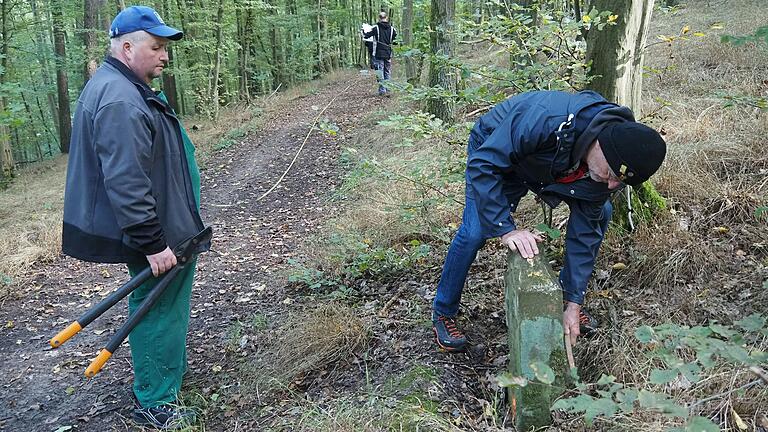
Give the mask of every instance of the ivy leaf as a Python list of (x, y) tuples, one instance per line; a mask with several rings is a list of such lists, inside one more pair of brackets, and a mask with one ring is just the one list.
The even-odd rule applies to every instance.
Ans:
[(619, 407), (623, 412), (627, 413), (633, 411), (634, 407), (634, 403), (638, 398), (638, 391), (633, 389), (624, 389), (617, 392), (615, 396), (616, 399), (619, 403)]
[(687, 364), (680, 368), (680, 371), (686, 379), (692, 383), (697, 383), (700, 379), (699, 373), (701, 372), (701, 369), (696, 362), (692, 362)]
[(597, 399), (583, 394), (573, 398), (561, 399), (553, 403), (552, 410), (563, 410), (571, 414), (584, 413), (586, 424), (590, 426), (595, 417), (600, 416), (611, 416), (618, 412), (618, 404), (609, 399)]
[(720, 432), (720, 427), (708, 419), (700, 416), (695, 416), (687, 423), (685, 428), (685, 432)]
[(585, 421), (589, 424), (591, 424), (594, 418), (598, 416), (603, 416), (610, 417), (618, 412), (618, 404), (612, 401), (611, 399), (602, 398), (600, 399), (596, 399), (592, 404), (588, 406), (584, 414)]
[(736, 324), (745, 330), (751, 332), (755, 332), (760, 331), (764, 327), (766, 323), (766, 319), (759, 314), (755, 313), (739, 321), (736, 321)]
[(666, 396), (662, 394), (652, 392), (645, 390), (639, 392), (638, 400), (641, 407), (658, 410), (662, 413), (675, 417), (686, 417), (688, 413), (687, 409), (666, 398)]
[(552, 228), (546, 224), (542, 223), (535, 226), (535, 230), (536, 229), (544, 233), (549, 237), (553, 239), (557, 239), (561, 237), (562, 234), (559, 230)]
[(612, 383), (615, 382), (616, 378), (615, 376), (609, 375), (602, 375), (596, 384), (601, 385), (607, 385)]
[(638, 341), (642, 343), (649, 343), (653, 341), (653, 337), (654, 333), (653, 329), (650, 326), (644, 325), (637, 328), (635, 332), (635, 336)]
[(541, 382), (545, 384), (552, 384), (555, 379), (555, 374), (553, 370), (546, 364), (542, 362), (536, 362), (529, 365), (534, 372), (536, 379)]
[(717, 324), (713, 324), (708, 327), (715, 333), (727, 339), (733, 337), (737, 332), (729, 327), (730, 326), (725, 326)]
[(667, 370), (655, 369), (651, 371), (650, 377), (650, 381), (652, 384), (661, 385), (666, 384), (672, 381), (678, 377), (678, 370)]

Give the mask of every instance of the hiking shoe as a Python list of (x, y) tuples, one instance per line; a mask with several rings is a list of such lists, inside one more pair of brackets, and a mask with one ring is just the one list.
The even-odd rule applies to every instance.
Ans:
[(160, 430), (174, 430), (189, 426), (194, 423), (196, 415), (193, 410), (182, 408), (174, 405), (166, 404), (154, 407), (146, 408), (142, 407), (136, 402), (133, 411), (133, 420), (138, 425), (154, 427)]
[(593, 317), (583, 308), (581, 308), (579, 316), (580, 332), (581, 336), (589, 336), (593, 334), (597, 329), (599, 325), (598, 321)]
[(443, 349), (450, 352), (458, 352), (463, 351), (466, 347), (467, 341), (465, 336), (459, 328), (455, 318), (441, 315), (438, 315), (436, 320), (433, 320), (433, 327), (438, 345)]

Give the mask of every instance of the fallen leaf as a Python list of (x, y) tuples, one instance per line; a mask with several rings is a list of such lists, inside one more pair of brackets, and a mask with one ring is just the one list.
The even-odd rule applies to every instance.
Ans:
[(748, 426), (742, 419), (735, 410), (731, 406), (731, 413), (737, 426), (740, 430), (748, 430)]
[(612, 267), (613, 270), (622, 270), (626, 269), (627, 265), (626, 264), (621, 262), (616, 262)]
[(219, 365), (215, 365), (210, 369), (214, 372), (220, 372), (222, 369), (223, 368)]

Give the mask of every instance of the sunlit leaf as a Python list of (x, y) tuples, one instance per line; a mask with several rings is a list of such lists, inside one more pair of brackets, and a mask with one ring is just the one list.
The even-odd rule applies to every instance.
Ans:
[(546, 364), (542, 362), (536, 362), (529, 365), (534, 372), (536, 379), (541, 382), (545, 384), (552, 384), (555, 379), (555, 374), (551, 367)]
[(510, 373), (504, 373), (496, 377), (499, 387), (524, 387), (528, 384), (528, 380), (524, 377), (515, 376)]

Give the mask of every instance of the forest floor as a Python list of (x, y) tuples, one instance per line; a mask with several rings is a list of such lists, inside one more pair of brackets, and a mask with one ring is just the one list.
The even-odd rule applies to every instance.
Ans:
[[(192, 316), (189, 334), (189, 367), (184, 392), (207, 401), (203, 423), (210, 430), (260, 430), (257, 405), (243, 405), (251, 397), (240, 397), (238, 370), (257, 350), (261, 340), (248, 329), (238, 330), (240, 324), (263, 320), (267, 328), (272, 328), (306, 300), (290, 289), (286, 277), (287, 261), (296, 256), (306, 238), (312, 235), (320, 221), (337, 210), (327, 199), (339, 182), (339, 147), (366, 129), (359, 121), (374, 111), (385, 110), (391, 99), (376, 97), (373, 76), (351, 71), (336, 77), (310, 94), (280, 99), (267, 111), (260, 130), (237, 143), (212, 154), (202, 171), (202, 213), (204, 221), (215, 230), (212, 252), (200, 256), (192, 302)], [(95, 379), (84, 379), (83, 371), (110, 336), (126, 318), (126, 309), (119, 304), (59, 349), (50, 349), (47, 339), (129, 278), (123, 266), (89, 264), (63, 256), (52, 262), (36, 266), (24, 282), (0, 302), (0, 360), (3, 379), (0, 385), (0, 431), (130, 430), (131, 380), (130, 351), (126, 342)], [(342, 129), (335, 137), (314, 128), (296, 162), (277, 188), (259, 202), (258, 198), (273, 186), (290, 164), (319, 113), (328, 105), (322, 116)], [(425, 356), (432, 349), (426, 327), (421, 336)], [(404, 367), (393, 363), (392, 369)]]
[[(202, 154), (202, 219), (214, 229), (213, 250), (199, 258), (188, 341), (189, 367), (180, 399), (198, 411), (199, 422), (188, 430), (237, 431), (377, 431), (384, 430), (509, 431), (504, 400), (494, 378), (507, 368), (507, 352), (502, 280), (506, 252), (494, 241), (485, 246), (471, 271), (462, 303), (462, 320), (472, 344), (467, 353), (449, 354), (437, 350), (431, 329), (430, 308), (448, 240), (461, 212), (455, 202), (439, 207), (434, 196), (419, 190), (398, 194), (391, 183), (399, 163), (404, 173), (417, 158), (438, 165), (444, 160), (421, 144), (409, 147), (396, 128), (378, 123), (409, 108), (398, 98), (377, 98), (372, 75), (344, 70), (309, 87), (262, 100), (259, 117), (248, 126), (231, 124), (238, 132)], [(767, 313), (768, 237), (764, 219), (754, 217), (755, 207), (765, 205), (768, 165), (762, 138), (768, 131), (767, 117), (750, 107), (725, 110), (714, 92), (765, 94), (764, 68), (767, 51), (726, 46), (713, 34), (703, 42), (697, 39), (649, 48), (645, 105), (646, 121), (665, 132), (671, 151), (656, 185), (667, 198), (671, 211), (627, 239), (610, 232), (602, 249), (587, 301), (604, 328), (593, 338), (579, 342), (575, 352), (582, 377), (593, 382), (604, 372), (626, 383), (644, 383), (654, 363), (633, 336), (636, 326), (671, 321), (684, 324), (731, 323), (753, 312)], [(129, 347), (125, 343), (96, 378), (85, 379), (82, 372), (126, 317), (126, 308), (118, 305), (58, 350), (48, 347), (48, 339), (128, 278), (124, 266), (88, 264), (64, 256), (39, 261), (0, 295), (0, 431), (136, 431), (130, 419), (132, 373)], [(732, 395), (750, 374), (737, 368), (717, 371), (703, 385), (674, 391), (682, 402), (706, 399), (705, 414), (736, 431), (732, 418), (737, 411), (758, 431), (768, 431), (767, 393), (763, 387)], [(433, 249), (404, 264), (386, 254), (374, 256), (376, 239), (363, 236), (348, 249), (362, 251), (345, 259), (358, 267), (386, 262), (398, 268), (387, 277), (338, 280), (330, 276), (338, 269), (316, 267), (336, 251), (350, 220), (367, 227), (360, 232), (388, 231), (391, 250), (409, 251), (418, 238)], [(677, 34), (684, 25), (708, 31), (715, 15), (740, 35), (752, 30), (762, 5), (743, 0), (724, 14), (702, 1), (697, 7), (658, 15), (652, 34)], [(626, 423), (598, 423), (594, 429), (661, 430), (675, 423), (651, 411), (621, 418)], [(431, 221), (437, 230), (397, 231), (414, 213)], [(559, 416), (550, 430), (586, 430), (582, 418)], [(365, 181), (359, 167), (389, 169), (389, 174)], [(529, 225), (538, 215), (531, 199), (519, 220)], [(429, 143), (462, 149), (465, 143), (440, 138)], [(303, 144), (302, 150), (280, 185), (260, 199), (282, 176)], [(461, 195), (461, 181), (444, 187)], [(451, 160), (461, 179), (462, 159)], [(555, 225), (563, 223), (568, 214), (555, 213)], [(53, 167), (62, 182), (63, 165)]]

